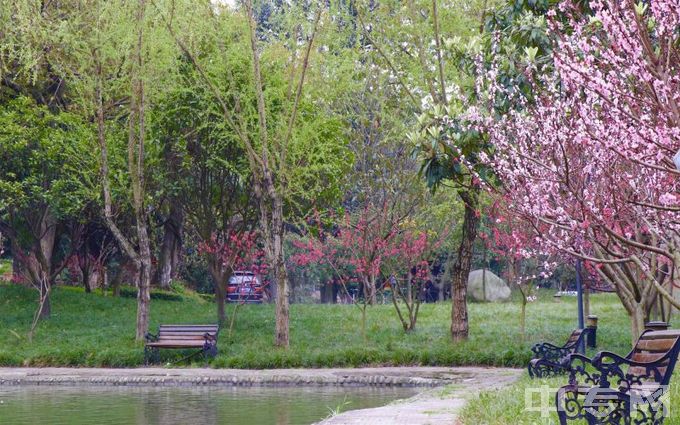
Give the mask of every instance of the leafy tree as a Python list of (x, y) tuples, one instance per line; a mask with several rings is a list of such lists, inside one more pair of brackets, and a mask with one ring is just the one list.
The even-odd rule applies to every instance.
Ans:
[[(491, 162), (504, 183), (504, 188), (514, 200), (512, 207), (526, 222), (531, 223), (545, 248), (591, 261), (602, 278), (612, 283), (631, 318), (633, 340), (640, 333), (660, 297), (667, 303), (676, 304), (668, 289), (675, 284), (677, 249), (676, 171), (670, 157), (677, 150), (676, 138), (669, 136), (677, 131), (678, 123), (674, 112), (677, 87), (677, 62), (678, 14), (666, 14), (673, 6), (666, 2), (656, 2), (653, 7), (613, 1), (592, 5), (592, 15), (575, 8), (567, 9), (566, 24), (553, 12), (549, 24), (555, 39), (553, 53), (554, 71), (535, 85), (535, 101), (529, 103), (523, 95), (504, 93), (507, 97), (515, 96), (528, 105), (525, 112), (513, 112), (489, 123), (492, 140), (497, 148)], [(499, 92), (505, 89), (491, 78)]]
[[(20, 258), (21, 270), (15, 270), (21, 280), (25, 280), (38, 289), (41, 296), (32, 329), (36, 326), (38, 318), (50, 317), (50, 291), (55, 278), (65, 266), (70, 254), (59, 249), (60, 233), (58, 229), (64, 218), (78, 214), (93, 198), (92, 193), (79, 180), (84, 171), (92, 168), (92, 158), (86, 153), (92, 151), (91, 141), (92, 133), (90, 126), (75, 115), (64, 112), (54, 113), (44, 106), (37, 105), (33, 99), (21, 96), (4, 103), (0, 109), (0, 157), (2, 164), (0, 171), (0, 231), (10, 239), (13, 255)], [(70, 251), (77, 249), (72, 243)]]
[(454, 7), (440, 7), (439, 2), (410, 1), (405, 3), (388, 1), (379, 3), (367, 2), (358, 7), (358, 15), (366, 45), (380, 61), (382, 69), (389, 74), (392, 82), (398, 86), (405, 115), (423, 115), (420, 121), (412, 123), (412, 127), (423, 127), (422, 131), (411, 132), (410, 140), (419, 147), (417, 155), (423, 162), (421, 170), (428, 184), (434, 189), (444, 184), (453, 186), (464, 207), (461, 236), (452, 270), (452, 312), (451, 335), (454, 340), (465, 339), (468, 333), (466, 296), (467, 280), (470, 269), (480, 213), (479, 207), (480, 183), (476, 176), (479, 166), (476, 155), (488, 147), (485, 138), (478, 132), (464, 130), (462, 126), (447, 136), (443, 135), (434, 116), (454, 115), (459, 102), (456, 86), (451, 82), (465, 80), (465, 75), (456, 65), (452, 47), (469, 36), (484, 22), (489, 3), (475, 3), (467, 9), (469, 13), (463, 15)]
[[(222, 114), (216, 107), (213, 96), (205, 87), (195, 69), (188, 62), (181, 62), (181, 69), (178, 76), (181, 82), (167, 91), (157, 104), (151, 126), (152, 137), (162, 143), (177, 157), (175, 169), (171, 170), (162, 162), (159, 167), (161, 175), (157, 179), (164, 183), (163, 191), (167, 193), (166, 197), (174, 197), (182, 206), (186, 218), (188, 234), (204, 247), (201, 251), (206, 260), (216, 293), (217, 315), (220, 324), (226, 320), (225, 305), (227, 284), (235, 266), (233, 262), (225, 263), (223, 255), (230, 246), (234, 235), (250, 234), (256, 223), (255, 206), (248, 187), (250, 179), (249, 165), (243, 149), (232, 131), (224, 128)], [(221, 58), (220, 51), (213, 49), (205, 53), (218, 63)], [(247, 73), (247, 62), (238, 73)], [(227, 87), (219, 87), (224, 95), (228, 94)]]
[[(224, 37), (223, 27), (234, 24), (236, 31), (231, 33), (230, 46), (241, 49), (228, 49), (221, 38), (213, 41), (221, 47), (226, 61), (218, 64), (230, 66), (221, 69), (215, 74), (214, 63), (204, 62), (193, 46), (188, 44), (185, 38), (177, 35), (186, 33), (172, 26), (169, 17), (165, 18), (166, 25), (184, 53), (189, 58), (221, 109), (224, 124), (239, 140), (247, 158), (251, 175), (251, 189), (258, 206), (260, 228), (267, 260), (276, 288), (276, 323), (275, 342), (277, 346), (289, 346), (289, 288), (286, 274), (284, 245), (285, 221), (287, 212), (292, 217), (299, 216), (300, 207), (309, 204), (339, 183), (346, 158), (337, 120), (325, 112), (306, 90), (312, 80), (321, 85), (325, 80), (324, 73), (313, 66), (312, 54), (321, 55), (320, 51), (313, 49), (323, 14), (322, 8), (314, 10), (311, 20), (297, 22), (296, 29), (286, 34), (295, 34), (294, 43), (290, 40), (260, 41), (251, 2), (246, 2), (238, 13), (225, 8), (216, 17), (211, 10), (205, 11), (209, 22), (218, 27), (217, 36)], [(241, 63), (250, 64), (250, 73), (243, 75), (235, 74), (230, 62), (235, 55), (240, 55)], [(230, 89), (226, 96), (219, 90), (217, 75), (226, 81)], [(298, 35), (305, 43), (298, 43)], [(241, 77), (246, 85), (239, 85)], [(249, 53), (246, 57), (241, 56), (244, 51)], [(289, 13), (299, 12), (294, 8)]]

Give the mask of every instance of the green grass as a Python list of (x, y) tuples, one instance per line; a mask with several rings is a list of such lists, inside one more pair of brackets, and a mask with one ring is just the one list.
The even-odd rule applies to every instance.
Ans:
[(11, 272), (12, 268), (12, 264), (11, 260), (5, 259), (0, 259), (0, 279), (1, 279), (3, 275), (8, 274)]
[[(533, 342), (541, 340), (563, 341), (575, 326), (576, 304), (574, 298), (564, 298), (557, 303), (549, 292), (542, 292), (538, 302), (528, 305), (527, 338), (523, 340), (519, 331), (519, 307), (517, 303), (486, 304), (476, 303), (469, 304), (470, 338), (468, 342), (454, 344), (449, 340), (450, 303), (422, 305), (417, 331), (409, 334), (403, 332), (391, 305), (381, 305), (368, 309), (367, 342), (360, 335), (360, 313), (356, 307), (348, 305), (291, 305), (291, 337), (289, 349), (277, 349), (272, 345), (275, 323), (273, 305), (247, 305), (240, 308), (233, 334), (229, 336), (226, 329), (220, 333), (219, 354), (210, 364), (214, 367), (259, 368), (354, 366), (371, 365), (487, 365), (524, 367), (530, 356), (529, 348)], [(26, 338), (38, 296), (35, 291), (17, 286), (0, 284), (0, 366), (135, 366), (143, 364), (143, 346), (134, 341), (136, 299), (103, 296), (99, 293), (85, 294), (80, 288), (58, 287), (54, 289), (52, 300), (52, 318), (40, 324), (32, 341)], [(599, 347), (623, 353), (630, 345), (629, 322), (617, 298), (611, 295), (599, 295), (592, 298), (592, 312), (600, 317), (598, 336)], [(181, 301), (155, 299), (151, 300), (151, 330), (161, 323), (207, 323), (215, 321), (214, 304), (199, 297), (183, 296)], [(177, 361), (184, 354), (165, 349), (163, 361)], [(228, 305), (229, 314), (234, 306)]]
[[(566, 377), (530, 380), (528, 374), (514, 385), (508, 388), (483, 392), (466, 404), (461, 413), (461, 420), (464, 424), (487, 425), (554, 425), (559, 423), (555, 409), (554, 392), (549, 392), (547, 408), (544, 415), (539, 412), (525, 411), (525, 395), (528, 390), (546, 388), (555, 390), (566, 384)], [(680, 425), (680, 382), (676, 374), (670, 384), (670, 414), (663, 425)], [(533, 406), (537, 408), (540, 404), (540, 394), (533, 394)]]

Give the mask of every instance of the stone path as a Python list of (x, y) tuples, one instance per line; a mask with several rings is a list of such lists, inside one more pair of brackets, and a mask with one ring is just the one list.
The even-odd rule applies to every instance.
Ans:
[(0, 368), (0, 385), (100, 385), (123, 386), (301, 386), (327, 385), (348, 386), (400, 386), (423, 387), (424, 391), (416, 396), (381, 407), (346, 412), (323, 421), (322, 425), (424, 425), (455, 424), (457, 413), (471, 395), (478, 391), (510, 384), (522, 374), (522, 370), (512, 369), (477, 367), (384, 367), (378, 368), (309, 369), (283, 369), (261, 370), (192, 368), (175, 369), (165, 368), (106, 369), (92, 368)]
[[(466, 401), (480, 391), (494, 388), (498, 388), (511, 384), (521, 376), (524, 370), (493, 368), (452, 368), (463, 372), (459, 381), (440, 388), (430, 389), (409, 399), (400, 400), (385, 406), (369, 409), (348, 411), (320, 422), (320, 425), (462, 425), (457, 419), (459, 410), (465, 405)], [(465, 376), (468, 371), (470, 375)]]

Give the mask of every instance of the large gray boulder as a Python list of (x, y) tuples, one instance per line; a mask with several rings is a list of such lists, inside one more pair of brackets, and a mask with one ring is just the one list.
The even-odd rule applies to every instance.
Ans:
[(487, 269), (485, 272), (481, 269), (470, 272), (468, 279), (468, 294), (473, 300), (494, 302), (505, 301), (509, 299), (511, 295), (511, 291), (505, 281)]

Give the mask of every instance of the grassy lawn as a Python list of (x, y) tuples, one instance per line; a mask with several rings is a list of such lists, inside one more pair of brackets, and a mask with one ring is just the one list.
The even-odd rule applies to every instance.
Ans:
[[(524, 367), (530, 356), (529, 347), (534, 342), (542, 339), (563, 341), (575, 326), (576, 304), (573, 297), (555, 301), (548, 291), (528, 307), (527, 338), (523, 340), (519, 331), (519, 305), (513, 302), (497, 304), (470, 303), (470, 340), (464, 343), (452, 344), (448, 336), (450, 303), (422, 305), (417, 331), (409, 334), (403, 332), (390, 304), (369, 308), (366, 343), (360, 335), (360, 315), (357, 308), (349, 305), (291, 305), (291, 347), (287, 350), (273, 348), (274, 310), (273, 305), (249, 305), (241, 307), (232, 335), (225, 329), (220, 334), (218, 357), (212, 361), (212, 367), (261, 368), (352, 366), (373, 365), (487, 365)], [(40, 324), (32, 342), (26, 338), (38, 296), (35, 291), (13, 285), (0, 284), (0, 365), (49, 366), (136, 366), (143, 363), (143, 345), (134, 341), (136, 300), (132, 298), (115, 298), (98, 293), (86, 294), (79, 288), (57, 287), (52, 294), (52, 318)], [(629, 323), (615, 295), (597, 295), (592, 298), (592, 312), (600, 317), (598, 345), (617, 352), (625, 352), (629, 347)], [(151, 330), (161, 323), (214, 323), (214, 304), (197, 297), (185, 297), (183, 301), (151, 300)], [(177, 361), (185, 354), (165, 350), (163, 361)]]
[(11, 260), (5, 259), (0, 259), (0, 279), (2, 279), (2, 276), (11, 272), (12, 267), (12, 263)]
[[(544, 415), (536, 411), (525, 411), (525, 394), (527, 389), (538, 389), (542, 387), (556, 390), (566, 383), (566, 377), (530, 380), (528, 374), (516, 384), (508, 388), (484, 392), (477, 397), (469, 401), (463, 409), (461, 419), (463, 424), (488, 425), (554, 425), (559, 423), (555, 411), (554, 392), (550, 392), (548, 399), (548, 407)], [(670, 414), (663, 425), (680, 425), (680, 381), (676, 373), (670, 385)], [(534, 408), (539, 406), (540, 394), (534, 394), (533, 398)]]

